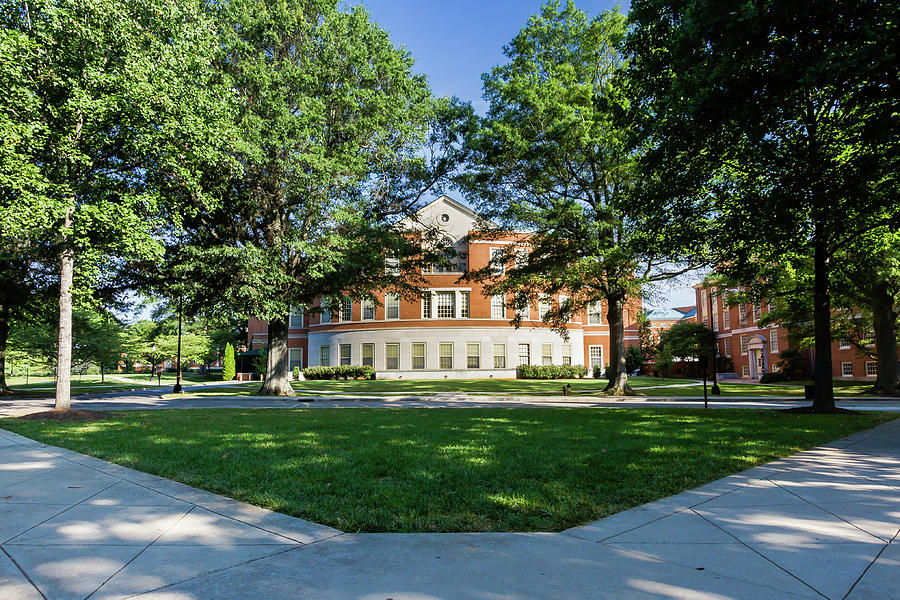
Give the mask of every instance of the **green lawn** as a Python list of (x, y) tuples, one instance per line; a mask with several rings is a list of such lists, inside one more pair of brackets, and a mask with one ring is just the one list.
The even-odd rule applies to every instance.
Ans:
[(52, 445), (63, 446), (268, 508), (350, 531), (555, 531), (596, 519), (887, 421), (895, 415), (872, 413), (844, 415), (800, 415), (748, 410), (546, 408), (542, 409), (345, 409), (165, 410), (119, 413), (110, 420), (86, 423), (0, 419), (0, 426)]
[[(147, 374), (120, 374), (114, 373), (106, 375), (105, 382), (98, 374), (93, 374), (81, 376), (73, 375), (71, 381), (71, 390), (73, 394), (97, 393), (160, 387), (160, 389), (174, 385), (175, 381), (175, 374), (164, 374), (160, 386), (154, 377), (151, 383)], [(29, 377), (26, 385), (26, 377), (7, 377), (7, 383), (19, 396), (31, 397), (53, 396), (56, 382), (55, 377), (49, 376)], [(209, 381), (205, 377), (194, 375), (187, 375), (182, 379), (186, 383)], [(118, 381), (114, 377), (124, 378), (137, 382), (133, 383)]]

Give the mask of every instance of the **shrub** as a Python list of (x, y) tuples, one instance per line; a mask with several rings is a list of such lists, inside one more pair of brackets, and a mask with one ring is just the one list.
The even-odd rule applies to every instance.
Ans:
[(760, 383), (763, 384), (787, 381), (788, 377), (784, 373), (780, 372), (766, 372), (760, 379)]
[(596, 379), (600, 379), (604, 377), (606, 369), (603, 365), (594, 365), (592, 372), (592, 376)]
[(582, 365), (520, 365), (517, 369), (517, 378), (522, 379), (571, 379), (584, 377), (588, 374), (588, 369)]
[(375, 379), (375, 372), (374, 368), (370, 366), (350, 365), (343, 365), (339, 366), (320, 366), (308, 367), (303, 370), (304, 379), (312, 380), (355, 379), (361, 377), (367, 379)]
[(640, 371), (643, 367), (644, 360), (643, 353), (640, 347), (641, 346), (633, 345), (627, 348), (625, 353), (626, 365), (626, 370), (629, 374)]
[(790, 348), (778, 354), (780, 359), (775, 366), (779, 372), (785, 376), (785, 380), (803, 379), (807, 371), (807, 367), (806, 362), (803, 356), (799, 351)]
[(264, 378), (267, 372), (268, 363), (267, 358), (267, 349), (262, 349), (259, 355), (255, 356), (251, 361), (251, 365), (254, 371), (254, 374), (261, 377)]
[(234, 349), (230, 343), (227, 342), (223, 359), (222, 380), (227, 381), (233, 380), (236, 376), (236, 363)]
[(293, 379), (295, 380), (299, 380), (300, 374), (300, 367), (296, 365), (293, 369)]

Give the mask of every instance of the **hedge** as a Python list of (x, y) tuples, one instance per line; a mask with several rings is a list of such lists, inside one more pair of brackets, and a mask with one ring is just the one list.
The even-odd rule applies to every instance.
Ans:
[(374, 368), (370, 366), (348, 365), (341, 365), (339, 366), (320, 366), (308, 367), (303, 370), (304, 379), (310, 380), (356, 379), (361, 377), (367, 379), (375, 379), (375, 372)]
[(521, 365), (517, 367), (516, 375), (520, 379), (572, 379), (585, 377), (589, 371), (584, 365)]

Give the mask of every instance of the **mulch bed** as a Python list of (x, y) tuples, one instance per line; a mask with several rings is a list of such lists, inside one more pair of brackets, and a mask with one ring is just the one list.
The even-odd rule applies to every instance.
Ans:
[(20, 419), (29, 420), (80, 421), (95, 421), (105, 419), (113, 416), (112, 413), (98, 411), (84, 410), (52, 410), (27, 414), (19, 417)]

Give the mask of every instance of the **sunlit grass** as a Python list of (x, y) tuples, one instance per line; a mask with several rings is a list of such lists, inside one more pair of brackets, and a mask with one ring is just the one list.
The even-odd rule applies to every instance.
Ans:
[(1, 420), (0, 426), (47, 443), (76, 450), (275, 510), (350, 531), (487, 531), (560, 530), (669, 495), (886, 421), (892, 416), (873, 413), (831, 416), (791, 415), (772, 411), (665, 409), (553, 409), (461, 409), (163, 410), (121, 413), (106, 421), (86, 423)]

